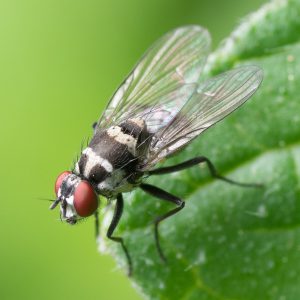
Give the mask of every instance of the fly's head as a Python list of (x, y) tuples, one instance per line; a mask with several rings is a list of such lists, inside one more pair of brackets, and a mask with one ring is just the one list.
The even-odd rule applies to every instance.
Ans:
[(50, 209), (54, 209), (60, 202), (61, 218), (70, 224), (75, 224), (79, 220), (89, 216), (96, 212), (99, 202), (98, 197), (92, 185), (87, 181), (83, 179), (69, 171), (65, 171), (58, 176), (55, 183), (55, 191), (57, 198), (50, 207)]

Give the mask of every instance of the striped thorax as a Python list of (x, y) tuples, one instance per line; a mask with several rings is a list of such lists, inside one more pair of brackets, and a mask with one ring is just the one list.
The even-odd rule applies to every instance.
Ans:
[(135, 176), (139, 162), (143, 160), (146, 154), (145, 147), (149, 139), (144, 121), (140, 119), (130, 119), (119, 125), (109, 127), (108, 129), (95, 132), (94, 136), (86, 149), (84, 149), (80, 158), (75, 167), (75, 174), (88, 180), (95, 188), (96, 192), (110, 198), (114, 198), (118, 193), (132, 190), (136, 184), (135, 180)]

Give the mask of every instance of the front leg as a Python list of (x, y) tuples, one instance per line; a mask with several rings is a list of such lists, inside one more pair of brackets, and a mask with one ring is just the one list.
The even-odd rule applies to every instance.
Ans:
[(114, 213), (112, 220), (107, 232), (107, 237), (112, 240), (121, 244), (123, 250), (126, 256), (126, 257), (128, 264), (128, 276), (131, 276), (132, 272), (132, 262), (127, 248), (124, 243), (123, 238), (113, 236), (114, 231), (116, 228), (119, 222), (123, 212), (123, 206), (124, 206), (122, 194), (118, 194)]

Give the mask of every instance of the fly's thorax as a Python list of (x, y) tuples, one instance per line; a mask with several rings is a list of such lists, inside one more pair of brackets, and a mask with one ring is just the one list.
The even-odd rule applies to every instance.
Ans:
[(145, 120), (144, 120), (140, 118), (132, 118), (120, 124), (122, 131), (132, 136), (136, 139), (136, 147), (135, 154), (139, 161), (138, 163), (141, 164), (147, 157), (149, 153), (149, 147), (151, 143), (153, 136), (148, 130), (147, 127)]
[(108, 177), (97, 185), (97, 192), (107, 198), (116, 198), (117, 195), (121, 193), (128, 192), (132, 191), (135, 187), (135, 184), (129, 180), (127, 173), (123, 170), (119, 169), (112, 172), (111, 176)]
[(136, 118), (125, 121), (118, 125), (112, 126), (105, 130), (97, 130), (94, 135), (88, 147), (84, 149), (80, 158), (76, 164), (74, 172), (79, 175), (87, 179), (95, 188), (98, 193), (110, 197), (122, 192), (126, 192), (132, 190), (135, 185), (135, 180), (137, 177), (137, 170), (140, 162), (144, 161), (147, 152), (146, 145), (148, 145), (150, 140), (145, 123), (142, 119)]
[(75, 169), (75, 173), (83, 177), (96, 184), (107, 177), (112, 173), (114, 169), (112, 165), (109, 160), (101, 156), (99, 152), (97, 153), (92, 147), (88, 147), (84, 149), (79, 160), (76, 164)]

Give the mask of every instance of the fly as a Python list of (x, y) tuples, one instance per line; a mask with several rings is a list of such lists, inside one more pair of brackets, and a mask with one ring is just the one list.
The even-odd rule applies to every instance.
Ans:
[(210, 36), (207, 30), (199, 26), (186, 26), (171, 31), (154, 43), (141, 59), (113, 96), (101, 117), (94, 125), (94, 134), (88, 146), (83, 151), (73, 170), (64, 172), (59, 175), (55, 184), (56, 199), (49, 208), (53, 209), (60, 203), (61, 218), (70, 224), (75, 224), (78, 220), (94, 215), (96, 223), (96, 234), (98, 234), (98, 215), (99, 195), (116, 201), (115, 211), (107, 233), (108, 238), (120, 244), (128, 261), (129, 276), (132, 272), (132, 260), (123, 239), (113, 235), (123, 213), (123, 193), (139, 188), (155, 197), (175, 204), (175, 208), (159, 217), (154, 221), (154, 236), (158, 253), (162, 260), (167, 261), (160, 245), (158, 226), (161, 222), (184, 208), (185, 202), (180, 198), (167, 192), (162, 189), (144, 182), (145, 177), (176, 172), (202, 163), (206, 163), (212, 176), (225, 181), (242, 186), (255, 186), (255, 184), (239, 183), (221, 176), (207, 157), (199, 156), (172, 166), (154, 169), (155, 165), (163, 159), (180, 150), (208, 128), (228, 115), (244, 103), (258, 89), (263, 77), (262, 70), (256, 66), (243, 66), (226, 72), (205, 81), (199, 81), (210, 49)]

